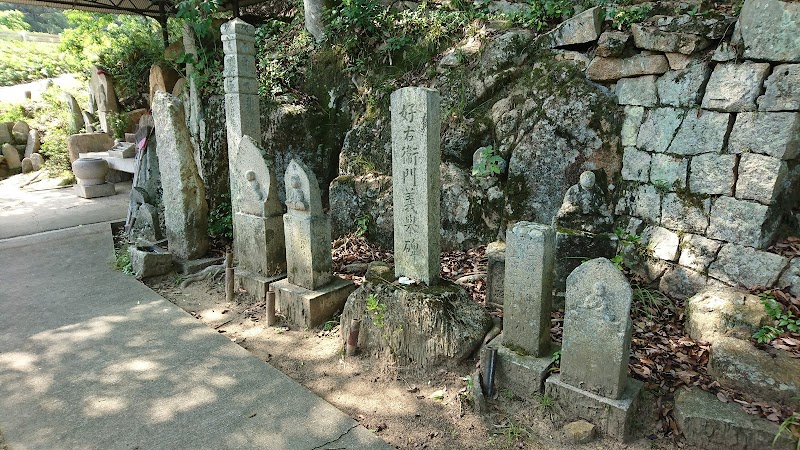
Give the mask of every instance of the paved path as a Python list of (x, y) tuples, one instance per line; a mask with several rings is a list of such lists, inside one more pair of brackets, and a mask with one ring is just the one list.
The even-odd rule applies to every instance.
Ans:
[[(0, 241), (0, 431), (10, 449), (256, 449), (391, 448), (365, 428), (271, 366), (204, 325), (133, 278), (112, 269), (113, 249), (109, 223), (99, 223)], [(7, 220), (7, 211), (0, 211), (0, 219)]]

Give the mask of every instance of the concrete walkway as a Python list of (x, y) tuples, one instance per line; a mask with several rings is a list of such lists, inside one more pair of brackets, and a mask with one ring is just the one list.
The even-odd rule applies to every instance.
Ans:
[[(112, 269), (113, 246), (108, 222), (0, 240), (0, 433), (10, 449), (312, 449), (335, 448), (362, 449), (391, 448), (358, 423), (266, 363), (204, 325), (133, 278)], [(0, 211), (0, 224), (8, 223), (7, 211)]]

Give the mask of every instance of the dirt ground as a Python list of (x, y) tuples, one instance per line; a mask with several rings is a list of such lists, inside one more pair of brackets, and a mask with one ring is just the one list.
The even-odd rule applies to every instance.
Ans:
[(468, 395), (466, 376), (474, 370), (476, 359), (452, 370), (441, 370), (421, 377), (408, 374), (379, 360), (361, 356), (345, 357), (338, 324), (328, 323), (329, 329), (292, 329), (281, 322), (272, 327), (266, 327), (264, 302), (253, 302), (244, 292), (236, 293), (236, 302), (226, 303), (222, 281), (210, 279), (197, 282), (181, 289), (174, 274), (147, 280), (146, 285), (266, 362), (272, 365), (352, 417), (396, 448), (405, 449), (423, 448), (448, 450), (497, 448), (502, 449), (674, 449), (684, 446), (658, 437), (653, 432), (657, 419), (652, 401), (645, 398), (638, 414), (638, 438), (630, 443), (622, 444), (610, 439), (600, 439), (585, 445), (565, 443), (560, 429), (565, 423), (546, 397), (535, 399), (521, 399), (505, 389), (488, 402), (488, 413), (482, 416), (475, 413)]

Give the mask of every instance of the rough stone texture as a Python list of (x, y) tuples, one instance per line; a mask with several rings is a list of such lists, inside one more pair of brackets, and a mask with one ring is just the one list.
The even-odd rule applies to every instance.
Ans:
[(10, 128), (6, 122), (0, 122), (0, 145), (9, 144), (13, 144), (13, 139), (11, 135)]
[(796, 296), (800, 295), (800, 258), (795, 257), (790, 262), (788, 266), (781, 275), (777, 285), (778, 288), (789, 287), (790, 293)]
[(797, 38), (800, 34), (800, 7), (797, 3), (774, 0), (746, 0), (743, 5), (736, 30), (741, 37), (744, 47), (744, 54), (745, 58), (760, 59), (781, 62), (800, 62), (800, 43)]
[(395, 267), (397, 275), (419, 280), (431, 285), (437, 282), (440, 269), (440, 197), (441, 193), (440, 164), (440, 97), (438, 91), (432, 89), (411, 87), (397, 90), (391, 94), (392, 163)]
[(686, 331), (692, 339), (713, 343), (732, 332), (748, 338), (762, 326), (771, 324), (772, 320), (766, 311), (759, 297), (738, 289), (723, 287), (715, 287), (706, 289), (690, 298), (686, 304)]
[(22, 173), (29, 173), (33, 171), (33, 166), (30, 158), (27, 158), (27, 157), (22, 159), (21, 164), (21, 169)]
[(481, 349), (481, 364), (488, 364), (488, 357), (489, 349), (497, 349), (495, 360), (495, 384), (498, 388), (509, 389), (522, 398), (532, 398), (543, 391), (544, 381), (550, 373), (550, 369), (553, 365), (553, 353), (558, 350), (558, 346), (553, 346), (540, 357), (536, 357), (528, 355), (518, 349), (511, 349), (502, 344), (504, 340), (502, 333)]
[(695, 60), (690, 56), (679, 53), (665, 53), (670, 66), (671, 70), (676, 71), (685, 69)]
[(757, 248), (766, 248), (771, 242), (775, 229), (775, 224), (769, 221), (775, 212), (769, 210), (768, 206), (748, 201), (740, 200), (729, 197), (720, 197), (713, 204), (707, 237)]
[(800, 113), (794, 112), (750, 112), (738, 114), (729, 139), (728, 152), (734, 154), (750, 152), (767, 155), (780, 159), (787, 160), (795, 158), (800, 150)]
[(4, 161), (10, 170), (16, 170), (21, 168), (21, 161), (19, 153), (13, 145), (9, 144), (2, 144), (2, 154), (4, 158)]
[(41, 142), (41, 136), (38, 130), (34, 129), (30, 129), (25, 149), (25, 154), (23, 155), (27, 158), (29, 157), (34, 153), (40, 152)]
[(486, 247), (487, 269), (486, 296), (486, 301), (489, 302), (502, 305), (504, 302), (504, 289), (505, 265), (506, 243), (501, 241), (490, 242)]
[(569, 443), (580, 444), (588, 443), (594, 440), (596, 432), (596, 426), (584, 420), (580, 420), (566, 424), (562, 429), (565, 441)]
[(11, 130), (11, 134), (13, 139), (16, 144), (26, 144), (27, 142), (30, 131), (29, 125), (24, 121), (17, 121), (13, 126)]
[(739, 52), (737, 48), (732, 45), (728, 42), (721, 42), (719, 46), (715, 50), (712, 56), (712, 61), (719, 62), (728, 62), (736, 60), (739, 56)]
[(149, 78), (149, 93), (150, 103), (152, 104), (155, 92), (162, 92), (173, 93), (175, 85), (180, 78), (180, 75), (173, 69), (171, 67), (155, 64), (150, 67)]
[(698, 105), (701, 99), (702, 87), (707, 81), (711, 74), (711, 66), (707, 63), (695, 63), (682, 70), (672, 70), (659, 77), (656, 83), (660, 104), (677, 107), (694, 107)]
[(193, 154), (194, 150), (190, 140), (182, 102), (170, 94), (159, 92), (154, 96), (153, 115), (156, 126), (157, 152), (163, 192), (163, 203), (165, 207), (165, 223), (169, 251), (175, 256), (182, 259), (195, 259), (203, 256), (208, 249), (208, 210), (205, 195), (205, 187), (198, 173)]
[(709, 42), (702, 37), (695, 34), (686, 33), (666, 32), (662, 31), (655, 27), (646, 27), (639, 24), (632, 24), (631, 29), (636, 47), (643, 49), (662, 52), (679, 53), (688, 55), (704, 49), (709, 46)]
[[(66, 92), (62, 92), (62, 100), (66, 105), (70, 113), (70, 131), (75, 133), (79, 132), (84, 128), (85, 124), (82, 113), (82, 110), (77, 101), (70, 93), (65, 91)], [(2, 133), (1, 129), (0, 133)]]
[(702, 101), (702, 108), (707, 109), (729, 112), (755, 111), (756, 107), (755, 102), (761, 91), (762, 85), (770, 70), (770, 65), (766, 63), (759, 63), (745, 62), (741, 64), (725, 63), (727, 64), (719, 64), (715, 67), (706, 87), (705, 95)]
[(677, 194), (669, 193), (663, 196), (661, 208), (661, 225), (672, 230), (683, 232), (696, 233), (704, 234), (709, 224), (710, 203), (710, 199), (698, 200), (694, 202), (688, 202)]
[(609, 57), (617, 57), (621, 56), (630, 38), (630, 33), (619, 31), (604, 31), (599, 37), (596, 52), (597, 56), (608, 58)]
[(644, 108), (639, 106), (629, 106), (625, 108), (625, 116), (621, 131), (621, 145), (626, 148), (636, 146), (640, 127), (644, 118)]
[(114, 139), (106, 133), (80, 133), (72, 135), (67, 138), (67, 149), (71, 163), (78, 159), (80, 153), (104, 152), (110, 149), (114, 146)]
[(672, 191), (686, 186), (686, 182), (688, 170), (688, 159), (665, 154), (654, 154), (652, 158), (650, 170), (650, 182), (655, 185), (661, 185)]
[(731, 114), (700, 110), (689, 110), (669, 147), (666, 152), (682, 155), (696, 155), (704, 153), (716, 153), (720, 152), (725, 141), (725, 137), (728, 131)]
[(553, 269), (555, 254), (555, 231), (549, 226), (527, 222), (518, 222), (507, 234), (507, 242), (504, 285), (504, 337), (503, 344), (507, 347), (520, 350), (534, 357), (543, 357), (550, 349), (550, 319), (552, 306)]
[(779, 402), (795, 408), (800, 407), (800, 360), (791, 357), (789, 353), (778, 349), (774, 354), (765, 352), (754, 347), (749, 340), (727, 337), (718, 339), (713, 345), (708, 367), (709, 372), (723, 386), (750, 393), (756, 397), (769, 401)]
[(731, 26), (737, 17), (720, 15), (710, 18), (703, 14), (696, 14), (692, 15), (688, 14), (674, 15), (669, 15), (658, 15), (651, 18), (653, 25), (659, 30), (665, 32), (681, 32), (695, 34), (711, 40), (720, 40), (731, 30)]
[(626, 191), (624, 197), (620, 199), (614, 213), (620, 215), (627, 213), (633, 216), (641, 218), (650, 223), (659, 223), (661, 214), (660, 207), (661, 201), (659, 193), (655, 186), (648, 184), (642, 184), (636, 188)]
[(659, 281), (659, 290), (673, 298), (681, 299), (685, 299), (690, 297), (706, 287), (707, 281), (707, 277), (701, 273), (681, 266), (673, 265), (667, 268)]
[(368, 174), (361, 176), (343, 175), (334, 179), (330, 185), (329, 196), (332, 227), (332, 236), (335, 238), (356, 230), (354, 225), (359, 217), (364, 217), (368, 214), (372, 219), (372, 223), (367, 227), (366, 236), (370, 241), (378, 244), (385, 248), (391, 248), (393, 243), (392, 185), (390, 176), (374, 174)]
[(611, 58), (595, 57), (587, 68), (586, 75), (590, 80), (602, 82), (611, 82), (619, 79), (647, 75), (659, 75), (665, 73), (669, 68), (669, 64), (666, 58), (662, 55), (638, 55), (627, 58)]
[(788, 258), (772, 253), (756, 250), (752, 248), (734, 244), (725, 244), (720, 251), (716, 260), (709, 266), (708, 275), (731, 285), (742, 285), (748, 288), (759, 286), (773, 286), (788, 263)]
[(765, 94), (758, 98), (759, 111), (795, 111), (800, 110), (800, 64), (785, 64), (776, 66), (771, 74), (765, 82)]
[(656, 87), (656, 78), (653, 74), (634, 78), (625, 78), (618, 81), (616, 85), (616, 93), (619, 104), (624, 105), (652, 107), (658, 103), (658, 95)]
[(732, 195), (735, 181), (735, 176), (736, 156), (732, 155), (711, 153), (707, 153), (696, 156), (692, 158), (689, 178), (689, 188), (692, 193), (714, 195)]
[(136, 278), (141, 280), (145, 278), (167, 274), (173, 270), (173, 260), (171, 254), (162, 250), (160, 251), (152, 251), (147, 249), (139, 248), (135, 246), (129, 246), (129, 255), (132, 269)]
[(40, 153), (33, 153), (30, 157), (34, 171), (38, 171), (42, 168), (44, 164), (44, 160)]
[(287, 212), (283, 217), (286, 248), (287, 278), (289, 283), (310, 290), (316, 290), (332, 281), (331, 237), (330, 222), (322, 209), (320, 189), (315, 176), (302, 162), (292, 160), (287, 168), (285, 189)]
[(623, 274), (606, 258), (597, 258), (584, 263), (569, 275), (567, 282), (561, 367), (561, 379), (565, 383), (611, 399), (621, 399), (626, 385), (628, 360), (630, 355), (631, 328), (630, 311), (632, 295), (630, 287)]
[(681, 239), (681, 252), (679, 260), (679, 264), (700, 272), (706, 272), (709, 266), (715, 259), (722, 243), (705, 237), (700, 235), (690, 234), (684, 234)]
[(677, 260), (680, 241), (679, 235), (665, 228), (656, 226), (646, 227), (642, 235), (642, 242), (654, 257), (668, 261), (673, 261)]
[(712, 394), (693, 387), (691, 390), (681, 389), (676, 393), (674, 414), (677, 424), (687, 443), (698, 448), (710, 450), (725, 449), (762, 449), (773, 448), (777, 450), (794, 450), (794, 442), (784, 433), (773, 447), (773, 440), (778, 431), (778, 426), (766, 420), (747, 413), (737, 403), (722, 403)]
[(620, 399), (610, 399), (576, 387), (562, 381), (563, 374), (550, 376), (545, 382), (545, 394), (552, 399), (570, 419), (579, 418), (591, 422), (597, 426), (601, 434), (625, 441), (631, 438), (633, 424), (643, 383), (637, 380), (627, 379), (624, 389)]
[(650, 153), (637, 150), (635, 147), (625, 147), (623, 155), (623, 165), (621, 173), (623, 180), (645, 182), (649, 181), (650, 177), (651, 156)]
[[(358, 347), (363, 354), (387, 356), (400, 366), (412, 371), (425, 371), (438, 366), (453, 366), (468, 357), (480, 346), (485, 335), (492, 326), (492, 319), (485, 310), (472, 301), (464, 289), (456, 285), (445, 282), (438, 286), (430, 288), (412, 286), (401, 289), (391, 284), (391, 278), (385, 282), (372, 279), (368, 277), (368, 281), (349, 296), (341, 317), (343, 337), (348, 335), (351, 319), (357, 318), (361, 320)], [(366, 307), (366, 299), (372, 294), (379, 300), (379, 309), (368, 311)], [(384, 270), (385, 275), (390, 276), (394, 271)]]
[(278, 199), (277, 182), (272, 161), (250, 136), (242, 136), (238, 145), (230, 154), (230, 169), (234, 172), (231, 176), (232, 208), (234, 212), (234, 249), (236, 253), (237, 267), (259, 276), (270, 276), (286, 272), (286, 253), (283, 214), (283, 209)]
[(560, 47), (587, 43), (596, 41), (600, 35), (602, 28), (602, 24), (605, 13), (604, 9), (598, 6), (589, 9), (563, 22), (555, 29), (547, 34), (545, 38), (550, 38), (550, 47)]
[(317, 43), (321, 42), (324, 38), (325, 24), (323, 19), (326, 13), (325, 2), (322, 0), (303, 0), (303, 8), (305, 28), (309, 33), (313, 35)]
[(556, 256), (553, 289), (555, 297), (553, 304), (560, 308), (564, 306), (564, 301), (567, 285), (567, 277), (585, 260), (600, 257), (613, 258), (617, 249), (617, 242), (615, 233), (592, 233), (573, 230), (559, 229), (556, 234)]
[(312, 328), (323, 324), (342, 309), (349, 295), (357, 288), (352, 281), (334, 277), (329, 283), (315, 290), (310, 290), (292, 283), (287, 279), (272, 282), (270, 286), (276, 293), (276, 309), (294, 326)]
[(100, 183), (102, 184), (90, 185), (76, 184), (74, 187), (75, 194), (78, 196), (86, 199), (116, 195), (115, 185), (112, 183)]
[(736, 199), (754, 200), (764, 204), (774, 204), (779, 194), (785, 189), (784, 185), (788, 175), (788, 168), (786, 162), (772, 157), (753, 153), (743, 153), (740, 159), (738, 169), (738, 177), (736, 185)]
[(686, 114), (683, 110), (666, 107), (664, 108), (657, 108), (649, 110), (645, 119), (639, 131), (637, 139), (637, 147), (642, 150), (662, 153), (666, 151), (673, 139)]

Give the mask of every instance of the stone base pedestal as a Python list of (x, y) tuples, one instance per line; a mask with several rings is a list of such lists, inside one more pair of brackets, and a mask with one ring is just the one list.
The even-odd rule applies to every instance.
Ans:
[(534, 357), (521, 354), (502, 345), (502, 333), (481, 349), (481, 363), (483, 368), (488, 362), (489, 349), (497, 348), (494, 377), (496, 389), (507, 388), (512, 390), (517, 395), (524, 398), (532, 398), (534, 394), (541, 393), (544, 388), (544, 381), (547, 377), (553, 364), (553, 353), (561, 348), (554, 345), (548, 355), (544, 357)]
[(633, 419), (636, 412), (640, 392), (644, 383), (640, 381), (628, 378), (622, 397), (618, 400), (606, 398), (562, 382), (559, 375), (554, 375), (545, 380), (545, 393), (559, 405), (566, 415), (568, 420), (583, 419), (592, 423), (604, 434), (623, 441), (630, 439)]
[(166, 274), (173, 270), (173, 261), (172, 254), (164, 250), (158, 251), (150, 251), (138, 248), (134, 246), (129, 246), (129, 254), (132, 268), (137, 279), (141, 279)]
[(80, 197), (89, 199), (92, 198), (116, 195), (115, 187), (113, 183), (102, 183), (102, 184), (86, 186), (79, 184), (75, 185), (75, 194)]
[(285, 316), (288, 322), (297, 326), (314, 327), (322, 324), (329, 319), (338, 311), (342, 309), (350, 293), (354, 291), (356, 287), (352, 281), (334, 277), (332, 282), (315, 290), (309, 290), (290, 283), (286, 279), (271, 283), (276, 295), (276, 309)]
[(271, 284), (286, 278), (286, 274), (281, 274), (269, 277), (262, 276), (237, 267), (234, 271), (234, 286), (238, 289), (242, 289), (246, 291), (257, 299), (264, 299)]

